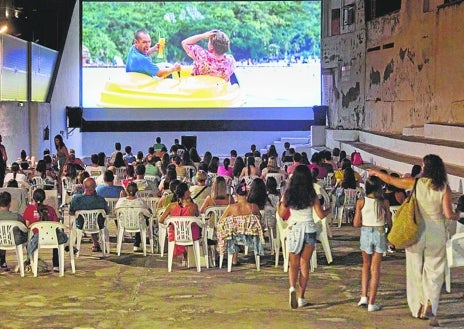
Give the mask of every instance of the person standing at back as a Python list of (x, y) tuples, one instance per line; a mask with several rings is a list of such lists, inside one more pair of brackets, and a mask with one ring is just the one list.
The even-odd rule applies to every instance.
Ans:
[(153, 146), (155, 153), (156, 156), (160, 158), (161, 158), (161, 150), (164, 148), (166, 148), (165, 144), (161, 143), (161, 137), (157, 136), (159, 137), (156, 137), (156, 142)]
[(430, 319), (430, 326), (438, 326), (437, 313), (441, 290), (443, 285), (446, 262), (446, 248), (447, 232), (445, 219), (459, 220), (459, 212), (453, 211), (451, 190), (447, 180), (447, 173), (442, 159), (438, 155), (430, 154), (424, 157), (422, 161), (422, 171), (419, 178), (409, 177), (395, 177), (376, 169), (368, 169), (369, 176), (377, 176), (384, 182), (407, 190), (415, 188), (416, 206), (420, 214), (421, 224), (418, 241), (405, 249), (406, 253), (406, 274), (407, 300), (412, 316), (419, 319)]

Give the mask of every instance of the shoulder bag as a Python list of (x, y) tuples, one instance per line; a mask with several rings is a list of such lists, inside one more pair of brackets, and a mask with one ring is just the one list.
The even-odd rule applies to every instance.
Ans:
[(396, 248), (403, 249), (416, 243), (419, 238), (419, 232), (421, 223), (421, 219), (416, 202), (416, 192), (417, 178), (415, 181), (414, 187), (409, 197), (400, 205), (394, 217), (392, 228), (388, 235), (388, 241), (396, 247)]

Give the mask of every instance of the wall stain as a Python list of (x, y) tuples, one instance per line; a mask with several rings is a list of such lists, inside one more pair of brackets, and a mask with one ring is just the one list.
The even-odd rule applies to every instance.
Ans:
[(394, 69), (394, 63), (393, 58), (388, 65), (385, 67), (383, 80), (384, 82), (389, 79), (390, 75), (393, 73)]
[(381, 78), (380, 73), (379, 71), (375, 71), (372, 67), (371, 69), (370, 76), (370, 82), (371, 86), (373, 84), (377, 85), (380, 84)]
[(407, 56), (409, 60), (410, 60), (413, 65), (414, 63), (415, 55), (416, 54), (408, 49)]
[(418, 67), (418, 68), (419, 73), (422, 69), (423, 68), (423, 64), (419, 64)]
[(402, 61), (404, 60), (405, 55), (408, 50), (407, 48), (405, 49), (400, 48), (399, 52), (399, 56)]
[(347, 108), (349, 106), (350, 102), (356, 101), (360, 94), (360, 83), (358, 82), (356, 82), (356, 86), (349, 89), (346, 95), (342, 93), (342, 106), (343, 108)]

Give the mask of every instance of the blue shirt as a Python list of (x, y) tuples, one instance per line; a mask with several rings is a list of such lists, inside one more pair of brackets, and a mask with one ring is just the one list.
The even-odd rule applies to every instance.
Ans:
[(130, 49), (127, 57), (126, 66), (126, 72), (136, 72), (148, 75), (152, 77), (156, 76), (160, 68), (153, 62), (149, 56), (142, 53), (133, 45)]
[(123, 187), (121, 186), (108, 186), (104, 184), (101, 184), (97, 186), (96, 191), (97, 195), (102, 197), (105, 198), (118, 198), (120, 197), (120, 193), (123, 189)]
[(69, 210), (70, 214), (74, 214), (77, 210), (83, 210), (104, 209), (107, 214), (109, 211), (108, 205), (106, 201), (102, 196), (93, 195), (75, 194), (71, 201)]

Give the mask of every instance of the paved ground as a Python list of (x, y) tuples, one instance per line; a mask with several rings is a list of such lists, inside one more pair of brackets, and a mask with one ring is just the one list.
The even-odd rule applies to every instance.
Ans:
[[(312, 304), (304, 309), (291, 310), (288, 305), (288, 281), (280, 263), (278, 268), (274, 267), (273, 256), (262, 257), (261, 272), (256, 271), (253, 257), (243, 258), (244, 264), (233, 268), (231, 274), (224, 269), (203, 269), (199, 274), (192, 268), (183, 268), (176, 261), (172, 272), (168, 274), (166, 256), (152, 255), (145, 257), (140, 253), (132, 253), (131, 243), (125, 243), (120, 258), (114, 252), (116, 243), (112, 244), (112, 254), (105, 259), (99, 259), (100, 254), (90, 252), (90, 242), (84, 241), (80, 257), (76, 260), (77, 272), (73, 275), (67, 262), (65, 276), (60, 278), (57, 273), (40, 273), (36, 279), (28, 272), (23, 279), (16, 272), (0, 273), (0, 328), (226, 328), (428, 328), (428, 322), (411, 318), (406, 304), (404, 254), (400, 252), (385, 258), (382, 264), (381, 282), (377, 300), (385, 306), (381, 312), (370, 313), (356, 306), (360, 292), (360, 281), (361, 257), (358, 248), (358, 230), (349, 226), (333, 229), (334, 234), (331, 243), (335, 262), (327, 267), (322, 249), (318, 245), (318, 257), (319, 267), (310, 276), (307, 298)], [(452, 269), (452, 294), (443, 293), (439, 311), (439, 319), (442, 327), (455, 328), (464, 327), (464, 268)], [(10, 266), (15, 266), (14, 253), (9, 251), (7, 259)], [(46, 252), (40, 257), (51, 263), (51, 253)]]

